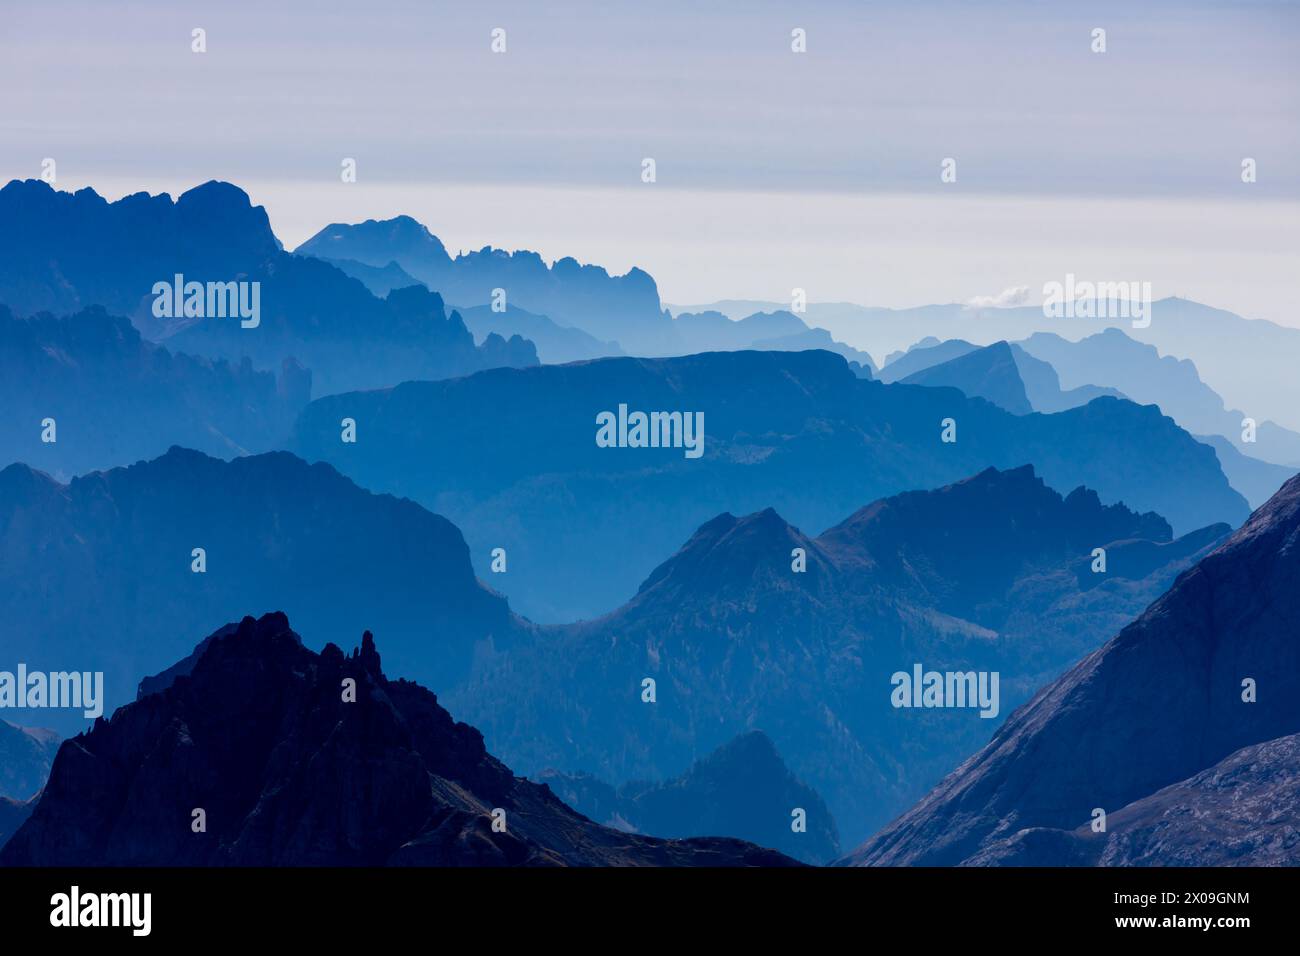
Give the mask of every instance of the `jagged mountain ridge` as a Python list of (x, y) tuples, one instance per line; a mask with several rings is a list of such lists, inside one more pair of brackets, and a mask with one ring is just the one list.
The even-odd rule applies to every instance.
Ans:
[(47, 788), (29, 817), (0, 851), (0, 866), (206, 865), (329, 866), (781, 865), (793, 862), (773, 851), (725, 838), (667, 841), (632, 835), (598, 826), (565, 806), (547, 788), (516, 777), (486, 750), (479, 732), (451, 717), (432, 693), (415, 683), (385, 678), (370, 631), (349, 657), (331, 642), (318, 654), (306, 649), (281, 613), (246, 619), (211, 641), (190, 672), (127, 706), (60, 748)]
[[(587, 770), (612, 783), (666, 777), (740, 733), (762, 727), (796, 774), (825, 798), (847, 840), (859, 840), (921, 793), (922, 781), (936, 781), (987, 737), (1001, 716), (1147, 606), (1187, 565), (1230, 531), (1221, 524), (1174, 540), (1164, 519), (1102, 504), (1084, 488), (1062, 498), (1026, 467), (1006, 472), (989, 471), (945, 489), (904, 494), (869, 506), (815, 539), (768, 509), (748, 516), (720, 515), (700, 526), (678, 553), (654, 570), (627, 604), (600, 619), (541, 630), (536, 640), (504, 657), (480, 659), (481, 668), (450, 699), (513, 764), (527, 770)], [(1001, 671), (1001, 712), (995, 720), (981, 719), (971, 710), (901, 712), (890, 705), (891, 675), (917, 662), (928, 668)], [(1109, 551), (1105, 575), (1091, 572), (1093, 547)], [(656, 702), (646, 704), (640, 694), (646, 677), (657, 683)], [(802, 549), (807, 570), (794, 572), (795, 548)]]
[[(602, 614), (615, 607), (703, 522), (722, 512), (747, 513), (773, 507), (800, 527), (820, 531), (867, 501), (913, 488), (938, 487), (989, 467), (1012, 468), (1031, 461), (1049, 484), (1063, 492), (1085, 484), (1107, 500), (1162, 514), (1179, 533), (1220, 521), (1238, 524), (1250, 512), (1245, 500), (1228, 486), (1214, 454), (1153, 409), (1106, 397), (1056, 415), (1015, 416), (950, 388), (886, 385), (857, 378), (842, 357), (819, 351), (789, 353), (741, 351), (662, 359), (615, 358), (522, 370), (494, 370), (454, 381), (404, 384), (389, 390), (332, 396), (312, 403), (300, 416), (290, 448), (307, 458), (327, 460), (365, 486), (411, 497), (456, 522), (471, 541), (478, 571), (489, 580), (489, 553), (500, 546), (510, 554), (509, 572), (493, 579), (523, 615), (549, 624)], [(596, 415), (622, 406), (644, 412), (661, 410), (703, 414), (705, 436), (700, 458), (687, 458), (683, 448), (598, 447)], [(341, 445), (337, 423), (347, 416), (357, 421), (359, 446)], [(956, 421), (956, 442), (943, 442), (944, 420)], [(484, 408), (495, 410), (486, 425), (476, 425)]]

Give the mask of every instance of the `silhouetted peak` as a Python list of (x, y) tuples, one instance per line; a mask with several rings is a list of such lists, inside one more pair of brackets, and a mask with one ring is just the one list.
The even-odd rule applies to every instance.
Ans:
[(359, 660), (366, 671), (376, 677), (382, 676), (380, 656), (377, 651), (372, 633), (368, 630), (363, 633), (362, 642), (359, 654)]

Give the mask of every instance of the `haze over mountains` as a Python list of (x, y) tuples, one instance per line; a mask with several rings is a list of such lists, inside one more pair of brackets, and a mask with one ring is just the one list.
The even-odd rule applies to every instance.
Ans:
[[(907, 348), (928, 335), (939, 341), (961, 339), (978, 345), (1022, 341), (1041, 331), (1076, 340), (1116, 327), (1135, 340), (1156, 346), (1162, 355), (1192, 360), (1203, 380), (1221, 396), (1229, 408), (1238, 408), (1258, 421), (1271, 420), (1293, 431), (1300, 432), (1300, 390), (1295, 373), (1295, 357), (1300, 354), (1300, 329), (1242, 317), (1231, 312), (1181, 298), (1158, 298), (1151, 305), (1150, 326), (1136, 328), (1126, 318), (1046, 318), (1041, 307), (977, 308), (956, 303), (927, 305), (906, 309), (892, 309), (844, 303), (809, 302), (801, 316), (808, 324), (826, 329), (838, 340), (882, 357)], [(673, 307), (685, 311), (715, 310), (735, 319), (760, 311), (788, 308), (790, 303), (750, 300), (726, 300), (703, 305)]]
[(369, 220), (356, 225), (332, 223), (296, 249), (296, 254), (331, 260), (343, 259), (383, 268), (392, 263), (458, 305), (474, 306), (492, 303), (495, 289), (505, 290), (507, 304), (547, 316), (559, 325), (578, 328), (599, 340), (616, 340), (629, 351), (653, 350), (671, 329), (671, 318), (662, 311), (655, 280), (638, 268), (622, 276), (610, 276), (603, 268), (563, 258), (548, 266), (537, 253), (526, 251), (509, 252), (491, 247), (451, 257), (441, 241), (413, 218), (402, 216), (386, 221)]
[[(788, 864), (783, 855), (730, 841), (666, 842), (641, 837), (732, 836), (821, 863), (890, 824), (850, 857), (857, 863), (1297, 862), (1280, 810), (1300, 803), (1297, 724), (1289, 632), (1299, 487), (1292, 481), (1211, 557), (1207, 557), (1300, 467), (1295, 361), (1300, 333), (1179, 300), (1157, 301), (1150, 329), (1044, 318), (1041, 309), (880, 308), (735, 302), (665, 311), (652, 276), (491, 248), (455, 255), (412, 218), (329, 226), (290, 254), (242, 189), (212, 181), (173, 198), (138, 194), (113, 202), (27, 180), (0, 188), (0, 592), (5, 669), (105, 671), (105, 723), (63, 745), (47, 798), (34, 805), (59, 736), (87, 729), (81, 710), (3, 710), (4, 717), (54, 732), (0, 724), (0, 850), (13, 862), (303, 863)], [(891, 679), (914, 669), (999, 676), (1000, 698), (984, 718), (977, 708), (895, 707)], [(258, 320), (155, 312), (153, 288), (175, 278), (259, 284)], [(427, 690), (384, 678), (370, 637), (349, 659), (338, 650), (372, 629), (395, 670), (437, 691), (487, 736), (453, 721)], [(206, 843), (168, 815), (198, 790), (222, 816)], [(494, 760), (548, 780), (594, 824)], [(1243, 675), (1259, 681), (1260, 705), (1232, 702)], [(358, 705), (338, 700), (345, 674), (367, 691)], [(1112, 817), (1107, 835), (1086, 826), (1097, 804)], [(504, 835), (489, 827), (496, 806), (514, 821)], [(790, 829), (793, 808), (807, 810), (808, 833)]]
[[(1249, 430), (1240, 413), (1224, 410), (1222, 399), (1199, 380), (1192, 362), (1159, 356), (1154, 347), (1132, 341), (1119, 330), (1111, 329), (1074, 343), (1056, 336), (1039, 333), (1022, 343), (999, 342), (982, 348), (957, 339), (938, 344), (926, 340), (904, 353), (897, 353), (879, 374), (882, 381), (958, 388), (968, 395), (983, 398), (1018, 415), (1034, 411), (1053, 412), (1083, 404), (1102, 394), (1131, 398), (1115, 389), (1080, 383), (1090, 380), (1121, 383), (1140, 397), (1133, 400), (1155, 405), (1214, 450), (1231, 485), (1245, 496), (1253, 508), (1262, 505), (1298, 468), (1273, 462), (1300, 461), (1300, 435), (1266, 421)], [(1070, 369), (1072, 388), (1062, 389), (1056, 366)]]
[[(1218, 522), (1239, 524), (1250, 509), (1224, 478), (1213, 450), (1196, 442), (1156, 409), (1107, 398), (1055, 415), (1016, 416), (955, 390), (882, 384), (858, 378), (842, 358), (825, 352), (771, 353), (748, 351), (652, 360), (620, 358), (523, 370), (498, 369), (458, 380), (405, 384), (386, 390), (332, 396), (313, 402), (301, 415), (290, 447), (308, 460), (325, 460), (366, 487), (411, 497), (455, 522), (466, 534), (478, 573), (510, 597), (515, 610), (536, 621), (559, 622), (597, 615), (616, 607), (693, 530), (719, 512), (747, 513), (773, 507), (799, 527), (819, 531), (876, 497), (953, 482), (990, 466), (1009, 468), (1032, 462), (1048, 484), (1064, 493), (1086, 484), (1105, 500), (1159, 513), (1180, 533)], [(704, 413), (703, 457), (687, 458), (682, 448), (603, 448), (596, 445), (596, 415), (619, 407)], [(491, 552), (498, 547), (508, 552), (508, 573), (490, 573)], [(340, 422), (347, 417), (357, 421), (357, 443), (340, 442)], [(956, 421), (956, 442), (943, 442), (944, 420)]]
[[(230, 606), (289, 610), (311, 626), (321, 642), (357, 631), (361, 618), (385, 630), (392, 660), (437, 687), (467, 673), (478, 642), (507, 644), (519, 630), (504, 600), (476, 581), (463, 538), (452, 524), (410, 502), (364, 491), (326, 465), (310, 465), (282, 451), (224, 462), (193, 451), (173, 449), (160, 458), (59, 483), (23, 464), (0, 469), (0, 616), (6, 623), (5, 668), (24, 661), (31, 671), (104, 671), (105, 713), (134, 698), (138, 681), (188, 653), (195, 638), (229, 616)], [(80, 710), (9, 711), (12, 720), (46, 723), (69, 734), (86, 726)], [(195, 573), (195, 548), (203, 548), (204, 572)]]
[[(1296, 806), (1296, 734), (1300, 732), (1300, 650), (1293, 627), (1300, 614), (1295, 582), (1300, 571), (1300, 478), (1293, 478), (1240, 529), (1106, 644), (1042, 690), (1000, 728), (992, 740), (910, 810), (853, 852), (846, 862), (880, 865), (1139, 863), (1144, 865), (1219, 862), (1238, 864), (1300, 863), (1289, 807)], [(1108, 815), (1105, 833), (1091, 832), (1097, 807)]]
[[(667, 841), (631, 835), (596, 825), (561, 803), (547, 788), (516, 777), (486, 750), (479, 732), (453, 719), (432, 693), (415, 683), (386, 679), (370, 632), (349, 657), (331, 642), (318, 654), (306, 649), (283, 613), (245, 619), (209, 644), (188, 674), (148, 694), (61, 748), (45, 792), (28, 819), (0, 850), (0, 865), (52, 866), (319, 865), (467, 866), (472, 865), (781, 865), (793, 862), (772, 851), (727, 838)], [(203, 829), (195, 828), (196, 809), (203, 813)]]
[[(865, 507), (820, 537), (811, 538), (770, 510), (740, 518), (724, 513), (703, 524), (678, 553), (655, 569), (629, 603), (601, 619), (547, 630), (507, 655), (482, 658), (473, 681), (450, 695), (454, 708), (482, 729), (493, 748), (526, 773), (548, 768), (585, 770), (610, 783), (667, 777), (748, 729), (765, 730), (796, 776), (824, 796), (845, 839), (855, 842), (889, 819), (980, 744), (1004, 714), (1156, 598), (1181, 570), (1230, 531), (1222, 524), (1173, 540), (1163, 518), (1103, 504), (1084, 488), (1063, 498), (1025, 468), (1004, 472), (991, 470), (940, 491), (906, 493)], [(1001, 711), (990, 720), (969, 709), (899, 711), (890, 705), (891, 675), (920, 661), (928, 670), (1000, 671)], [(1104, 575), (1089, 570), (1097, 546), (1109, 552)], [(657, 681), (656, 702), (642, 700), (644, 678)], [(804, 549), (806, 571), (794, 571), (795, 548)]]
[(0, 304), (0, 407), (0, 465), (23, 461), (52, 474), (68, 476), (159, 455), (176, 443), (225, 457), (269, 450), (283, 441), (297, 415), (310, 399), (311, 373), (287, 358), (276, 373), (255, 370), (247, 360), (237, 363), (177, 353), (144, 340), (127, 319), (94, 307), (64, 318), (42, 313), (22, 319)]
[[(57, 192), (41, 180), (11, 181), (0, 193), (0, 301), (21, 316), (43, 311), (66, 315), (94, 305), (130, 318), (145, 336), (177, 351), (238, 362), (247, 355), (259, 369), (277, 369), (288, 357), (311, 369), (317, 394), (344, 389), (377, 387), (405, 379), (461, 374), (501, 364), (536, 364), (535, 350), (525, 340), (491, 337), (479, 347), (456, 314), (447, 315), (440, 297), (415, 288), (379, 300), (359, 282), (324, 262), (283, 252), (263, 209), (252, 205), (246, 193), (228, 183), (208, 182), (177, 197), (140, 193), (109, 203), (88, 188), (75, 193)], [(173, 283), (177, 274), (187, 282), (259, 282), (259, 315), (254, 326), (245, 328), (239, 316), (159, 318), (155, 311), (155, 283)]]

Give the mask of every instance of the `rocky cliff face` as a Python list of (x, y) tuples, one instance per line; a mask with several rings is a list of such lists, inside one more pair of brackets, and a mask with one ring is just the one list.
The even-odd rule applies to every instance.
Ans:
[[(1233, 854), (1233, 827), (1257, 814), (1270, 815), (1268, 794), (1242, 801), (1230, 782), (1254, 777), (1276, 792), (1278, 808), (1294, 801), (1289, 762), (1295, 745), (1276, 742), (1257, 752), (1237, 751), (1300, 732), (1300, 644), (1294, 637), (1300, 613), (1300, 478), (1292, 479), (1231, 538), (1178, 579), (1174, 586), (1117, 636), (1036, 695), (978, 752), (913, 808), (850, 855), (849, 863), (939, 865), (1021, 859), (1070, 858), (1080, 843), (1067, 834), (1087, 825), (1098, 808), (1111, 815), (1105, 848), (1088, 850), (1098, 860), (1189, 859), (1214, 828), (1223, 826), (1214, 852), (1226, 860)], [(1259, 838), (1260, 859), (1285, 850), (1297, 863), (1296, 840), (1274, 827)], [(1252, 859), (1245, 842), (1236, 841), (1240, 861)], [(1181, 803), (1190, 808), (1181, 815), (1160, 808)], [(1188, 814), (1206, 814), (1202, 826)]]
[(214, 636), (189, 673), (151, 682), (155, 690), (61, 747), (48, 786), (31, 815), (0, 852), (0, 865), (780, 865), (791, 861), (775, 852), (729, 839), (663, 840), (640, 837), (598, 826), (562, 804), (547, 788), (517, 777), (487, 751), (478, 731), (454, 720), (430, 692), (413, 683), (385, 678), (369, 631), (350, 656), (331, 643), (319, 655), (306, 649), (282, 613), (272, 613)]

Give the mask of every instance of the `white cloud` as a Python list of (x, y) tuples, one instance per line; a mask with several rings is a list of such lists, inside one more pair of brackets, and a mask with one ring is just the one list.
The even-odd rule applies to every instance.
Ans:
[(1024, 286), (1008, 287), (994, 296), (977, 296), (966, 300), (965, 305), (971, 308), (1003, 308), (1019, 306), (1026, 304), (1029, 298), (1029, 286)]

